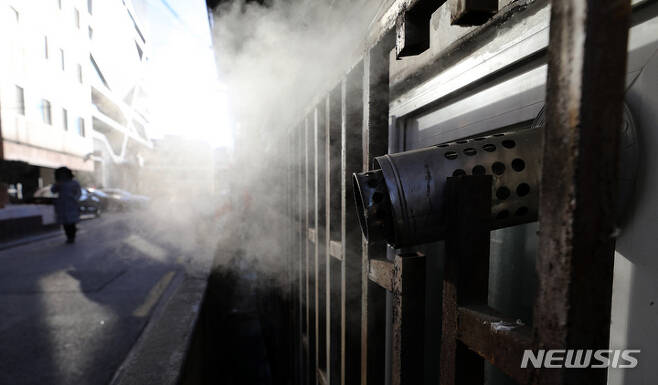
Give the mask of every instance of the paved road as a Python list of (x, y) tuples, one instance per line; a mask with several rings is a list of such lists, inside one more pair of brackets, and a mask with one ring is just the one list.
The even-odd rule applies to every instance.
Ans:
[(199, 233), (189, 222), (181, 221), (173, 224), (165, 217), (156, 218), (148, 212), (132, 214), (106, 214), (101, 218), (81, 222), (77, 243), (66, 246), (63, 235), (0, 251), (0, 384), (107, 384), (139, 336), (154, 308), (170, 283), (180, 274), (190, 269), (190, 257), (201, 258), (208, 250), (197, 250), (203, 243), (196, 239)]

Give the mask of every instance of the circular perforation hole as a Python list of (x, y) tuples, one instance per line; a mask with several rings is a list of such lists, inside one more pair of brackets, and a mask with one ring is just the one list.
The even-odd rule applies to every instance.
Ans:
[(496, 137), (500, 137), (506, 135), (503, 133), (497, 133), (492, 136)]
[(444, 148), (450, 146), (447, 144), (440, 144), (435, 147), (441, 148)]
[(496, 190), (496, 197), (500, 200), (506, 200), (511, 194), (511, 192), (508, 187), (502, 186)]
[(469, 156), (473, 156), (477, 154), (477, 151), (473, 148), (467, 148), (463, 150), (463, 153)]
[(516, 192), (519, 197), (523, 197), (529, 194), (530, 190), (530, 186), (526, 183), (522, 183), (518, 185), (516, 189)]
[(519, 208), (518, 208), (515, 213), (515, 216), (523, 216), (527, 215), (528, 211), (529, 211), (527, 207), (523, 206)]
[(502, 146), (508, 149), (514, 148), (516, 145), (515, 141), (513, 140), (509, 140), (509, 139), (507, 140), (503, 140), (501, 144), (502, 144)]
[(484, 151), (489, 152), (494, 152), (496, 150), (496, 146), (493, 144), (485, 144), (482, 148)]
[(455, 151), (447, 151), (444, 156), (448, 159), (451, 160), (457, 159), (458, 155)]
[(481, 141), (487, 139), (484, 137), (477, 137), (479, 138), (475, 138), (472, 140), (477, 141)]
[(472, 171), (472, 175), (485, 175), (486, 171), (486, 168), (483, 166), (481, 165), (477, 165), (473, 167)]
[(464, 144), (468, 142), (467, 140), (459, 140), (455, 142), (459, 144)]
[(518, 158), (517, 158), (513, 160), (511, 164), (513, 170), (519, 172), (525, 169), (525, 163), (522, 159)]
[(508, 216), (509, 218), (509, 211), (507, 210), (502, 210), (496, 215), (496, 219), (498, 220), (502, 220), (507, 218)]
[(461, 169), (458, 169), (454, 171), (452, 175), (455, 176), (461, 176), (466, 175), (466, 173), (465, 171)]
[(497, 175), (502, 175), (505, 171), (505, 165), (501, 162), (495, 162), (494, 164), (493, 162), (492, 169), (493, 173)]

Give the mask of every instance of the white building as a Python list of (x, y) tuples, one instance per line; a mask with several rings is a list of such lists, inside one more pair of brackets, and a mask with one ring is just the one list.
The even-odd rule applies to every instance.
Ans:
[(0, 181), (7, 183), (22, 182), (27, 196), (40, 184), (51, 182), (53, 167), (66, 166), (76, 171), (77, 175), (87, 183), (111, 184), (114, 179), (121, 180), (122, 169), (139, 165), (139, 153), (152, 147), (147, 135), (148, 123), (144, 112), (136, 108), (144, 94), (139, 87), (142, 66), (146, 60), (145, 41), (129, 1), (69, 0), (0, 0), (0, 160), (3, 164)]
[(148, 59), (148, 49), (143, 29), (140, 24), (130, 1), (95, 1), (90, 16), (90, 51), (89, 58), (91, 97), (92, 106), (91, 111), (94, 145), (94, 159), (98, 183), (108, 186), (130, 187), (131, 191), (140, 188), (134, 185), (137, 179), (137, 170), (143, 166), (144, 153), (153, 148), (148, 132), (149, 124), (147, 106), (148, 95), (143, 85), (144, 73)]

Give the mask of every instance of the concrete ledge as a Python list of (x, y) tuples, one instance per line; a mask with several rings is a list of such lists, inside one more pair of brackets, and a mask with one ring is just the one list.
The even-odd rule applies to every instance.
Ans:
[(116, 372), (110, 385), (171, 385), (179, 383), (183, 372), (196, 324), (198, 320), (207, 285), (207, 278), (197, 278), (186, 276), (181, 279), (176, 280), (170, 285), (170, 289), (174, 286), (173, 293), (167, 295), (166, 302), (158, 306), (143, 333), (120, 368)]
[(39, 216), (42, 225), (49, 225), (55, 223), (55, 214), (53, 205), (39, 204), (9, 204), (0, 210), (0, 221), (7, 220), (18, 219), (28, 217)]
[(4, 242), (28, 236), (39, 235), (56, 227), (54, 209), (52, 205), (23, 204), (19, 205), (8, 205), (0, 210), (0, 242)]
[[(51, 225), (43, 228), (38, 232), (32, 232), (31, 235), (5, 239), (2, 237), (0, 237), (0, 251), (2, 250), (9, 249), (27, 244), (55, 237), (60, 236), (64, 237), (63, 231), (59, 230), (57, 225)], [(0, 234), (2, 234), (2, 230), (0, 227)]]

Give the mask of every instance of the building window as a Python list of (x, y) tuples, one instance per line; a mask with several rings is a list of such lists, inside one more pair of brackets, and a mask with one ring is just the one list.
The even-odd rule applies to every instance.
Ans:
[(64, 108), (62, 108), (62, 126), (65, 131), (69, 130), (68, 129), (68, 111)]
[(60, 49), (60, 54), (61, 68), (63, 72), (65, 69), (65, 54), (63, 49)]
[(80, 29), (80, 13), (78, 9), (76, 8), (74, 11), (75, 19), (75, 23), (77, 28)]
[(44, 36), (44, 58), (47, 59), (48, 59), (49, 55), (48, 38), (47, 36)]
[(92, 27), (90, 25), (88, 28), (88, 35), (89, 39), (92, 39), (93, 37), (93, 32), (94, 32)]
[(85, 135), (85, 122), (83, 118), (82, 117), (78, 117), (76, 126), (77, 134), (84, 137)]
[(25, 109), (24, 92), (23, 88), (17, 85), (16, 86), (16, 109), (17, 113), (21, 115), (25, 115)]
[(77, 74), (80, 85), (81, 84), (83, 83), (83, 79), (82, 66), (79, 64), (77, 64)]
[(90, 0), (87, 0), (87, 6), (89, 14), (93, 14), (92, 9), (92, 2), (94, 1)]
[(41, 103), (41, 109), (42, 119), (43, 123), (50, 125), (52, 124), (51, 103), (47, 100), (42, 98)]

